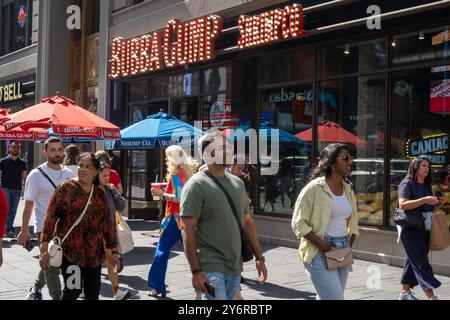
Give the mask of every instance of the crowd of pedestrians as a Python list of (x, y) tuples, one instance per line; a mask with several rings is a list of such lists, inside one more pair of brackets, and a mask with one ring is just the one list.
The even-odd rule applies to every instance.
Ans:
[[(52, 300), (76, 300), (82, 296), (87, 300), (99, 300), (102, 267), (105, 262), (114, 300), (130, 299), (130, 292), (120, 288), (119, 274), (123, 267), (123, 261), (119, 255), (118, 216), (125, 208), (124, 190), (118, 172), (112, 169), (112, 157), (104, 150), (94, 153), (81, 153), (75, 144), (64, 148), (61, 139), (51, 138), (44, 143), (45, 163), (28, 172), (25, 163), (20, 157), (20, 143), (14, 142), (9, 147), (9, 155), (0, 160), (1, 185), (0, 192), (0, 237), (16, 237), (13, 225), (18, 203), (22, 193), (25, 201), (20, 232), (17, 236), (17, 243), (31, 251), (33, 243), (29, 229), (30, 219), (34, 213), (34, 232), (37, 236), (40, 253), (39, 259), (40, 271), (27, 296), (28, 300), (42, 300), (42, 288), (47, 285)], [(192, 276), (192, 286), (200, 300), (226, 300), (243, 299), (240, 291), (246, 244), (251, 250), (260, 285), (264, 284), (269, 275), (253, 216), (252, 192), (259, 184), (256, 165), (250, 165), (244, 155), (233, 155), (230, 143), (220, 133), (207, 133), (198, 141), (202, 163), (194, 162), (180, 146), (170, 146), (165, 151), (167, 189), (151, 188), (152, 195), (166, 200), (165, 215), (160, 225), (159, 240), (148, 275), (148, 296), (167, 296), (166, 278), (169, 256), (175, 244), (181, 242)], [(358, 234), (357, 201), (349, 178), (353, 163), (351, 150), (346, 144), (334, 143), (321, 150), (319, 162), (310, 175), (309, 180), (296, 199), (289, 197), (294, 210), (291, 224), (293, 232), (300, 242), (298, 256), (315, 290), (317, 300), (344, 300), (346, 283), (353, 264), (352, 247)], [(399, 237), (406, 251), (399, 300), (416, 300), (413, 288), (419, 284), (430, 300), (438, 300), (434, 292), (441, 284), (434, 275), (428, 256), (432, 210), (443, 202), (432, 195), (430, 162), (425, 156), (412, 159), (407, 175), (398, 187), (399, 209), (407, 211), (419, 210), (421, 219), (420, 228), (398, 227)], [(52, 248), (59, 247), (62, 254), (62, 262), (55, 265)], [(0, 268), (3, 262), (2, 248), (0, 240)], [(283, 207), (287, 189), (282, 190)]]

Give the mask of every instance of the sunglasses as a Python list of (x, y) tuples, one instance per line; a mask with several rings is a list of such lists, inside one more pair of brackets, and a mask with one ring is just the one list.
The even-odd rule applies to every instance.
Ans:
[(354, 159), (353, 157), (346, 155), (340, 158), (336, 158), (342, 160), (346, 162), (353, 161)]

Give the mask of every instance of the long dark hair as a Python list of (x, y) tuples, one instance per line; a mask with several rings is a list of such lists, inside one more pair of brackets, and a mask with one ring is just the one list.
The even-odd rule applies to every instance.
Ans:
[[(332, 172), (332, 167), (336, 162), (337, 158), (342, 150), (346, 150), (350, 153), (350, 148), (346, 144), (338, 143), (330, 144), (321, 151), (319, 164), (317, 166), (311, 173), (309, 181), (311, 181), (319, 177), (325, 176), (326, 177), (330, 176)], [(349, 181), (344, 178), (347, 182)]]
[(77, 165), (77, 157), (78, 157), (80, 153), (78, 147), (75, 145), (70, 145), (65, 148), (65, 151), (66, 155), (62, 165), (67, 165), (65, 166), (72, 165)]
[[(81, 159), (85, 158), (89, 158), (95, 169), (98, 170), (100, 169), (100, 162), (93, 153), (86, 152), (81, 154), (77, 157), (77, 164), (79, 163)], [(99, 186), (100, 184), (99, 178), (99, 174), (97, 174), (94, 179), (93, 183), (95, 186)]]
[(421, 162), (423, 161), (427, 161), (429, 165), (430, 170), (425, 178), (424, 184), (431, 190), (432, 188), (432, 183), (431, 166), (431, 162), (426, 156), (422, 155), (418, 156), (413, 159), (412, 160), (408, 169), (408, 171), (405, 177), (405, 179), (417, 181), (417, 173), (420, 167)]

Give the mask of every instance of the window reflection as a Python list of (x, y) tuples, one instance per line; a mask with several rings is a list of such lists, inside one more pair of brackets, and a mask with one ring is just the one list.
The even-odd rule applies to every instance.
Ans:
[(395, 66), (399, 66), (421, 62), (433, 62), (442, 61), (450, 57), (450, 52), (448, 48), (450, 39), (450, 34), (449, 27), (447, 26), (443, 28), (441, 27), (433, 30), (419, 31), (404, 35), (394, 36), (392, 41), (396, 44), (393, 46), (392, 63)]
[(369, 41), (352, 44), (343, 44), (335, 47), (331, 47), (321, 50), (323, 62), (321, 76), (325, 78), (335, 77), (339, 75), (361, 72), (371, 71), (375, 71), (386, 66), (386, 50), (385, 39), (377, 39)]
[[(259, 148), (260, 161), (261, 165), (260, 170), (261, 175), (259, 193), (259, 210), (270, 213), (286, 215), (292, 215), (294, 205), (298, 195), (303, 187), (307, 183), (310, 169), (311, 141), (299, 137), (298, 133), (311, 128), (312, 122), (312, 84), (302, 86), (288, 87), (280, 87), (262, 91), (261, 100), (261, 118), (259, 123), (260, 135), (268, 136), (267, 143), (260, 143)], [(280, 151), (278, 159), (272, 151), (276, 142)], [(274, 129), (278, 130), (278, 140), (272, 141), (272, 133)]]
[[(383, 76), (371, 76), (369, 77), (358, 77), (322, 82), (320, 86), (318, 118), (318, 150), (321, 150), (331, 143), (344, 143), (349, 145), (355, 158), (350, 179), (353, 184), (357, 200), (359, 221), (363, 223), (380, 225), (383, 221), (384, 162), (384, 112), (384, 90), (385, 82)], [(312, 135), (309, 131), (300, 134), (300, 138), (308, 138), (307, 134)]]
[[(438, 66), (438, 67), (418, 69), (393, 74), (391, 86), (392, 90), (392, 108), (391, 170), (390, 187), (391, 203), (390, 210), (392, 215), (398, 202), (396, 191), (401, 180), (405, 177), (411, 158), (420, 155), (424, 155), (430, 159), (432, 164), (431, 170), (433, 183), (433, 193), (441, 191), (445, 202), (444, 209), (450, 212), (450, 190), (448, 184), (449, 179), (450, 155), (448, 148), (448, 136), (450, 132), (450, 94), (449, 88), (450, 65)], [(391, 217), (391, 224), (394, 224)]]
[(204, 87), (205, 93), (213, 93), (231, 90), (231, 65), (221, 66), (222, 67), (208, 69), (204, 71)]
[(270, 83), (300, 80), (308, 80), (314, 77), (314, 51), (302, 51), (290, 54), (281, 54), (273, 56), (273, 55), (262, 58), (261, 71), (261, 83), (266, 84)]

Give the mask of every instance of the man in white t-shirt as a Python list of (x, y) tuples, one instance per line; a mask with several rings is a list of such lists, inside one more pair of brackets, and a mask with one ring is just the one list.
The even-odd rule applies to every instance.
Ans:
[[(22, 225), (21, 231), (18, 236), (18, 243), (25, 247), (30, 240), (29, 225), (30, 219), (33, 212), (35, 217), (34, 225), (34, 229), (39, 241), (44, 224), (48, 206), (56, 186), (74, 177), (72, 171), (66, 168), (61, 165), (64, 155), (64, 151), (62, 141), (57, 138), (49, 138), (44, 145), (44, 156), (47, 160), (47, 162), (31, 171), (26, 180), (24, 193), (25, 205), (23, 212)], [(42, 300), (41, 290), (47, 284), (51, 298), (54, 300), (61, 300), (61, 295), (60, 268), (49, 267), (45, 272), (41, 270), (33, 287), (27, 296), (28, 300)]]

